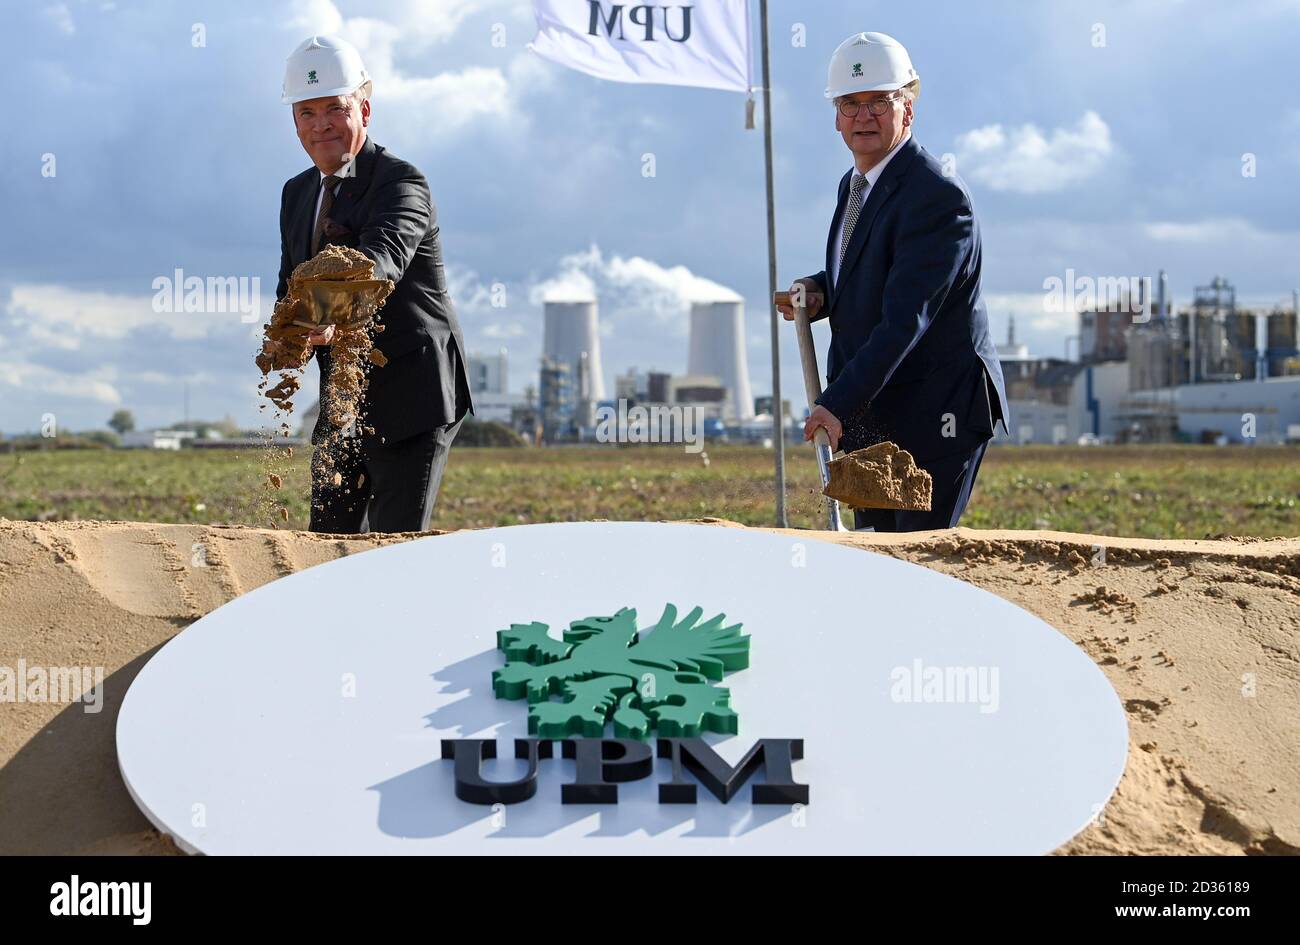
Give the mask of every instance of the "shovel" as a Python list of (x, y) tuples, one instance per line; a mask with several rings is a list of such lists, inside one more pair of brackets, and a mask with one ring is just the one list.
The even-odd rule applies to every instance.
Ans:
[[(813, 405), (822, 392), (810, 322), (805, 306), (795, 302), (795, 294), (788, 292), (776, 292), (774, 298), (775, 305), (789, 305), (793, 308), (806, 394), (809, 405)], [(830, 481), (829, 464), (833, 458), (828, 433), (824, 427), (818, 427), (814, 433), (814, 444), (824, 491)], [(842, 532), (851, 531), (843, 524), (837, 500), (824, 496), (829, 531)]]
[(386, 280), (339, 280), (318, 279), (304, 281), (298, 288), (301, 295), (299, 312), (305, 311), (309, 320), (294, 319), (292, 324), (315, 330), (322, 330), (331, 324), (346, 328), (371, 316), (386, 299), (393, 289), (393, 283)]

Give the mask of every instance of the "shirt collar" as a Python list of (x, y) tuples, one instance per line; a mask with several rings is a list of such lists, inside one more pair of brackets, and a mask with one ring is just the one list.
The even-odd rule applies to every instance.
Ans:
[(337, 170), (332, 175), (328, 175), (318, 169), (319, 179), (318, 186), (322, 184), (327, 177), (332, 176), (338, 178), (340, 181), (351, 175), (355, 165), (356, 157), (353, 160), (344, 164)]
[[(903, 137), (884, 158), (865, 173), (866, 186), (868, 190), (876, 184), (888, 164), (912, 135), (909, 127)], [(858, 172), (855, 165), (851, 169), (852, 175), (856, 176)]]

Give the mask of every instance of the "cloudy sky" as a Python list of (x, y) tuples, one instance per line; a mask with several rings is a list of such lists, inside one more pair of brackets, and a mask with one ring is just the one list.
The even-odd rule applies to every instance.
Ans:
[[(38, 429), (48, 412), (66, 429), (100, 428), (116, 407), (133, 409), (140, 427), (179, 421), (188, 383), (191, 416), (259, 423), (254, 356), (259, 329), (239, 314), (156, 311), (154, 280), (181, 270), (187, 276), (260, 278), (263, 294), (273, 294), (278, 264), (278, 206), (282, 182), (309, 166), (279, 95), (285, 57), (307, 34), (332, 32), (356, 42), (376, 80), (371, 136), (426, 172), (436, 201), (455, 300), (471, 351), (509, 350), (514, 391), (534, 380), (541, 339), (541, 299), (550, 286), (585, 286), (600, 298), (606, 384), (627, 368), (685, 370), (688, 300), (730, 290), (744, 296), (753, 391), (770, 391), (761, 131), (745, 131), (743, 94), (602, 82), (541, 60), (526, 48), (535, 27), (530, 0), (267, 0), (4, 3), (6, 26), (0, 45), (12, 107), (0, 145), (5, 232), (0, 262), (0, 433)], [(1237, 284), (1240, 298), (1272, 305), (1300, 281), (1300, 102), (1294, 75), (1300, 0), (1100, 2), (862, 2), (771, 0), (780, 282), (819, 270), (838, 179), (850, 163), (822, 94), (829, 54), (845, 36), (862, 29), (888, 32), (907, 44), (924, 84), (914, 133), (934, 155), (949, 154), (972, 190), (984, 237), (984, 288), (998, 341), (1015, 312), (1018, 337), (1038, 353), (1061, 355), (1075, 318), (1045, 308), (1043, 283), (1054, 275), (1135, 276), (1166, 269), (1177, 301), (1219, 272)], [(802, 407), (794, 337), (784, 332), (785, 395)], [(655, 176), (642, 176), (646, 154), (654, 155)]]

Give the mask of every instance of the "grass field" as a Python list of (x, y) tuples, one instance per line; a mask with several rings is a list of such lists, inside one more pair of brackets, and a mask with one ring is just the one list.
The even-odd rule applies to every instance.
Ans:
[[(989, 451), (963, 525), (984, 528), (1045, 528), (1120, 536), (1198, 538), (1210, 535), (1271, 536), (1300, 534), (1300, 448), (1167, 447), (1000, 447)], [(665, 520), (714, 516), (757, 525), (773, 524), (773, 454), (758, 447), (718, 446), (696, 455), (671, 446), (603, 447), (535, 449), (454, 448), (432, 526), (442, 528), (576, 520)], [(256, 451), (47, 450), (0, 455), (0, 516), (13, 519), (89, 519), (242, 524), (306, 529), (309, 517), (306, 453), (287, 458)], [(791, 526), (810, 527), (821, 521), (816, 467), (810, 447), (787, 448), (787, 501)], [(267, 484), (271, 471), (284, 479), (280, 491)]]

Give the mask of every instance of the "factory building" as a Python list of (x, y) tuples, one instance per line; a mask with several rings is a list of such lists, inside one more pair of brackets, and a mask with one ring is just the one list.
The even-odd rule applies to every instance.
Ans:
[(480, 421), (492, 421), (512, 425), (515, 409), (524, 404), (523, 395), (508, 392), (508, 351), (502, 346), (494, 356), (471, 352), (467, 357), (467, 373), (474, 404), (474, 417)]
[(486, 355), (474, 352), (469, 353), (467, 357), (467, 373), (471, 394), (490, 393), (505, 394), (508, 388), (508, 353), (506, 348), (501, 347), (496, 355)]
[(994, 441), (1019, 445), (1112, 441), (1122, 436), (1118, 412), (1120, 402), (1128, 392), (1129, 365), (1121, 360), (1089, 365), (1049, 358), (1024, 361), (1040, 366), (1040, 370), (1033, 377), (1018, 379), (1015, 385), (1007, 384), (1011, 417), (1007, 432), (999, 431)]
[(1160, 440), (1172, 421), (1182, 440), (1246, 444), (1275, 444), (1300, 441), (1300, 376), (1268, 378), (1261, 382), (1250, 380), (1177, 386), (1173, 388), (1132, 391), (1119, 404), (1119, 424), (1132, 431), (1131, 438), (1145, 441)]
[(1191, 305), (1174, 315), (1165, 273), (1161, 272), (1151, 298), (1136, 297), (1142, 303), (1131, 312), (1125, 298), (1103, 311), (1080, 311), (1079, 362), (1035, 357), (1015, 341), (1013, 320), (1006, 345), (998, 345), (1012, 416), (1009, 433), (997, 436), (999, 442), (1032, 443), (1203, 441), (1253, 443), (1282, 442), (1300, 438), (1300, 359), (1297, 349), (1297, 306), (1252, 312), (1239, 307), (1234, 286), (1220, 276), (1195, 289)]

